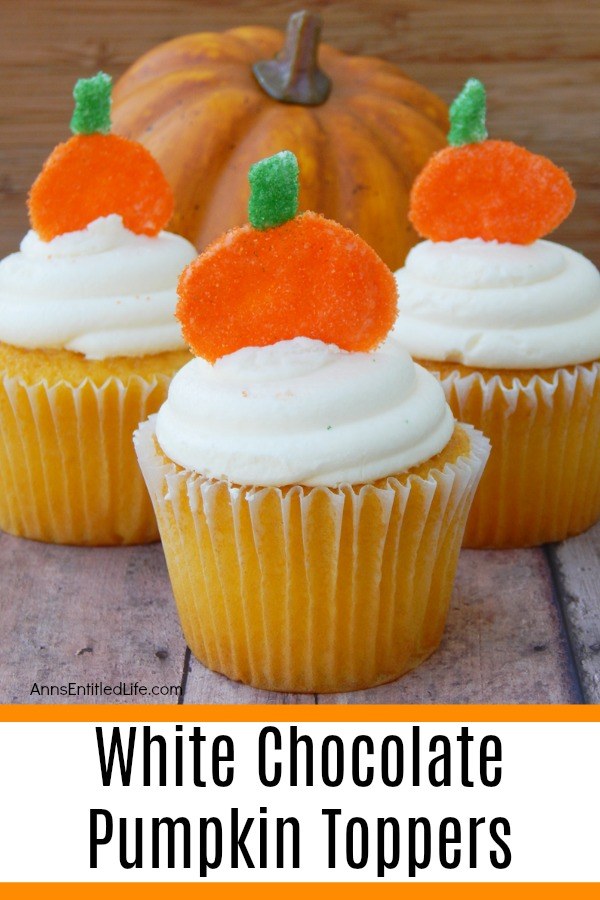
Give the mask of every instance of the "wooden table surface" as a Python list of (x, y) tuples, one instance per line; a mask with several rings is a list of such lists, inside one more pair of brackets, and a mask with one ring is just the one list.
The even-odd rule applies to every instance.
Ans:
[[(370, 691), (328, 696), (270, 694), (256, 691), (208, 672), (189, 655), (180, 632), (160, 546), (116, 549), (81, 549), (47, 546), (0, 535), (0, 702), (83, 702), (254, 703), (600, 703), (600, 529), (599, 525), (582, 536), (552, 547), (515, 551), (462, 551), (447, 632), (440, 650), (420, 668), (396, 682)], [(449, 101), (470, 74), (483, 78), (488, 88), (490, 129), (493, 136), (512, 139), (549, 156), (569, 170), (579, 195), (575, 211), (554, 236), (600, 263), (598, 148), (600, 140), (600, 5), (578, 0), (386, 0), (308, 1), (303, 6), (321, 11), (325, 21), (325, 40), (349, 52), (378, 55), (394, 62)], [(231, 3), (178, 0), (26, 0), (3, 0), (0, 46), (0, 256), (15, 250), (27, 226), (25, 203), (27, 191), (52, 146), (67, 136), (73, 82), (102, 68), (117, 76), (140, 54), (159, 42), (189, 31), (216, 30), (254, 23), (280, 27), (299, 3), (258, 0)], [(43, 696), (31, 692), (34, 687), (139, 684), (164, 692), (133, 697)]]

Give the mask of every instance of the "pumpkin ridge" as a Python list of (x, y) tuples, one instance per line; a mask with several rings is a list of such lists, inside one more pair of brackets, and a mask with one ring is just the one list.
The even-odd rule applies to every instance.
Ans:
[[(400, 164), (379, 137), (374, 142), (370, 130), (359, 116), (355, 114), (349, 106), (338, 102), (328, 115), (329, 123), (337, 118), (336, 132), (349, 135), (348, 122), (352, 122), (352, 131), (356, 137), (351, 141), (346, 137), (343, 152), (338, 152), (336, 171), (338, 176), (337, 211), (331, 216), (338, 219), (343, 215), (347, 226), (358, 233), (372, 246), (377, 246), (377, 253), (391, 267), (399, 241), (404, 240), (407, 232), (413, 233), (406, 216), (398, 216), (398, 212), (404, 209), (408, 212), (408, 197)], [(365, 159), (373, 171), (380, 172), (384, 163), (394, 178), (385, 177), (386, 191), (382, 191), (377, 175), (369, 179), (368, 172), (364, 184), (358, 183), (354, 189), (353, 203), (355, 218), (351, 219), (344, 208), (348, 190), (343, 178), (357, 168), (353, 163), (358, 158), (360, 162), (357, 171), (365, 171)], [(372, 215), (370, 209), (374, 204), (377, 208), (378, 215)]]
[[(226, 161), (221, 140), (226, 131), (231, 132), (231, 140), (234, 144), (238, 139), (238, 132), (243, 128), (226, 121), (226, 113), (232, 112), (231, 101), (235, 97), (240, 101), (233, 112), (236, 117), (243, 110), (241, 121), (252, 120), (261, 104), (261, 99), (251, 92), (237, 88), (230, 88), (226, 91), (218, 85), (212, 92), (212, 96), (206, 94), (194, 98), (193, 103), (189, 103), (183, 108), (170, 106), (160, 120), (160, 128), (145, 133), (146, 145), (156, 156), (161, 143), (168, 139), (170, 130), (176, 129), (181, 116), (185, 115), (187, 123), (187, 141), (177, 143), (175, 154), (186, 179), (186, 205), (179, 204), (171, 221), (171, 229), (194, 241), (194, 230), (188, 223), (199, 215), (209, 201), (212, 188), (210, 172), (219, 171)], [(211, 145), (206, 139), (206, 121), (196, 122), (195, 110), (205, 108), (208, 103), (219, 107), (221, 127), (219, 134), (213, 137)], [(172, 152), (163, 162), (163, 170), (174, 191), (178, 191), (177, 179), (172, 170), (174, 160)], [(200, 169), (193, 165), (201, 155), (198, 151), (199, 146), (205, 153), (209, 149), (207, 161)], [(189, 177), (188, 172), (193, 173), (194, 177)]]
[[(284, 34), (281, 30), (264, 26), (240, 26), (236, 28), (229, 29), (226, 33), (238, 39), (245, 44), (252, 54), (252, 62), (256, 61), (261, 57), (262, 53), (273, 54), (277, 53), (283, 45), (284, 39)], [(257, 44), (256, 37), (258, 37), (258, 41), (264, 45), (257, 49)]]
[(319, 134), (318, 151), (316, 157), (319, 161), (321, 176), (318, 182), (319, 188), (318, 202), (319, 206), (314, 209), (337, 208), (337, 192), (332, 192), (331, 186), (336, 184), (329, 174), (334, 170), (333, 160), (334, 154), (327, 138), (327, 130), (322, 120), (322, 115), (325, 105), (311, 108), (311, 114)]
[(330, 44), (322, 41), (319, 46), (319, 61), (323, 63), (330, 62), (334, 65), (340, 68), (343, 63), (351, 55), (346, 52), (342, 51)]
[(262, 25), (243, 25), (228, 29), (224, 33), (230, 34), (251, 45), (254, 43), (255, 36), (268, 41), (282, 41), (284, 34), (282, 30), (274, 27)]
[[(316, 156), (307, 151), (307, 140), (306, 131), (302, 132), (301, 146), (296, 147), (288, 142), (271, 137), (278, 134), (277, 129), (269, 129), (270, 139), (269, 144), (258, 148), (252, 154), (249, 149), (253, 146), (253, 133), (265, 132), (265, 117), (273, 118), (279, 116), (285, 120), (289, 115), (289, 109), (276, 102), (269, 102), (263, 106), (242, 136), (238, 136), (238, 140), (225, 159), (223, 158), (219, 174), (215, 177), (207, 209), (212, 203), (219, 207), (218, 195), (225, 184), (227, 193), (234, 189), (238, 196), (248, 197), (247, 173), (250, 165), (260, 159), (284, 149), (290, 149), (294, 152), (298, 151), (300, 158), (305, 157), (310, 161)], [(211, 229), (211, 235), (202, 240), (202, 244), (215, 239), (223, 232), (240, 224), (239, 221), (227, 221), (227, 216), (221, 218), (222, 225)], [(302, 106), (302, 115), (307, 116), (314, 120), (314, 107), (309, 109)], [(304, 187), (304, 200), (306, 200), (306, 188), (301, 179), (301, 201)], [(232, 184), (232, 170), (236, 181)], [(315, 182), (319, 187), (319, 179)]]
[[(231, 54), (230, 58), (226, 61), (234, 64), (247, 63), (249, 67), (255, 61), (256, 55), (256, 50), (248, 40), (238, 33), (241, 29), (229, 29), (223, 32), (209, 32), (219, 38), (224, 37), (228, 40), (231, 41), (238, 52)], [(215, 64), (215, 56), (208, 57), (200, 57), (201, 60), (207, 62)], [(267, 38), (267, 43), (270, 51), (271, 44)], [(223, 61), (222, 56), (218, 55), (219, 62)], [(273, 53), (278, 49), (276, 44)], [(278, 30), (274, 29), (275, 36)], [(192, 60), (195, 64), (196, 59)]]
[(152, 82), (185, 70), (191, 65), (187, 45), (194, 43), (198, 35), (206, 34), (201, 32), (174, 38), (149, 50), (135, 61), (123, 74), (114, 86), (113, 93), (113, 105), (118, 107), (123, 102), (140, 87)]
[[(389, 245), (391, 255), (397, 243), (406, 239), (406, 235), (416, 238), (417, 234), (408, 218), (410, 188), (413, 180), (407, 176), (404, 158), (397, 155), (403, 145), (395, 133), (393, 142), (394, 154), (390, 149), (391, 140), (385, 139), (376, 124), (357, 111), (349, 103), (348, 110), (355, 118), (360, 128), (364, 129), (368, 134), (372, 143), (376, 145), (383, 158), (387, 159), (397, 176), (396, 186), (401, 183), (404, 187), (404, 191), (400, 191), (396, 202), (390, 194), (386, 199), (393, 208), (394, 215), (386, 217), (383, 213), (380, 218), (381, 224), (385, 226), (385, 234), (377, 244), (378, 248), (384, 246), (384, 241)], [(386, 252), (382, 249), (379, 256), (393, 269), (392, 257), (387, 256)], [(404, 209), (406, 214), (402, 217), (398, 217), (399, 209)], [(403, 108), (401, 103), (396, 104)]]
[[(410, 189), (411, 180), (407, 179), (406, 174), (401, 167), (403, 161), (399, 161), (395, 155), (391, 151), (389, 146), (390, 142), (385, 140), (382, 136), (379, 131), (374, 128), (372, 123), (363, 116), (359, 110), (354, 110), (350, 104), (347, 111), (354, 119), (359, 129), (366, 131), (381, 153), (390, 163), (394, 169), (399, 169), (399, 175), (406, 189)], [(396, 141), (394, 147), (400, 146), (400, 142)]]
[(229, 36), (239, 53), (228, 53), (228, 48), (220, 46), (219, 64), (228, 63), (234, 66), (253, 62), (252, 50), (245, 41), (231, 32), (237, 29), (232, 29), (224, 32), (199, 32), (174, 38), (149, 50), (128, 68), (116, 84), (113, 93), (113, 99), (117, 105), (121, 103), (140, 86), (156, 79), (160, 79), (197, 65), (214, 65), (215, 59), (214, 53), (210, 54), (210, 46), (223, 36)]
[[(243, 90), (230, 88), (227, 92), (222, 89), (214, 92), (212, 102), (220, 108), (220, 129), (214, 140), (206, 161), (203, 166), (196, 168), (193, 164), (198, 158), (197, 149), (199, 145), (206, 151), (207, 145), (205, 128), (203, 123), (196, 139), (191, 139), (191, 127), (188, 123), (188, 150), (186, 157), (192, 165), (186, 165), (184, 169), (195, 172), (195, 177), (187, 180), (187, 204), (178, 210), (172, 220), (176, 231), (195, 243), (202, 228), (194, 230), (189, 222), (203, 218), (205, 212), (210, 206), (220, 181), (221, 174), (230, 164), (230, 157), (243, 140), (249, 123), (253, 124), (260, 115), (262, 103), (260, 97)], [(236, 95), (249, 102), (243, 102), (227, 120), (225, 116), (232, 113), (231, 106), (231, 98)], [(193, 107), (187, 106), (185, 118), (192, 119)], [(205, 96), (201, 105), (205, 106), (208, 102)], [(224, 229), (215, 230), (215, 237)], [(170, 173), (166, 167), (167, 178)], [(222, 139), (227, 135), (226, 142)]]
[[(351, 100), (354, 95), (367, 93), (381, 101), (381, 93), (386, 94), (386, 100), (398, 103), (412, 110), (422, 120), (445, 134), (449, 126), (446, 104), (430, 90), (412, 80), (401, 70), (392, 63), (372, 57), (364, 57), (356, 58), (328, 46), (333, 52), (330, 60), (323, 60), (323, 67), (333, 82), (332, 96), (341, 99)], [(370, 62), (379, 70), (372, 72), (363, 64), (364, 59)], [(332, 67), (327, 69), (327, 61), (332, 61)], [(381, 79), (385, 80), (385, 87), (380, 87)], [(328, 45), (322, 45), (320, 49), (324, 50)], [(435, 148), (439, 148), (438, 140)]]
[[(128, 137), (147, 133), (177, 110), (185, 99), (185, 95), (190, 89), (194, 89), (194, 101), (206, 96), (209, 92), (221, 89), (221, 80), (216, 78), (208, 80), (200, 79), (196, 83), (196, 76), (190, 77), (189, 73), (182, 77), (183, 70), (165, 76), (159, 76), (141, 85), (120, 104), (113, 116), (113, 131)], [(129, 112), (130, 105), (136, 109), (141, 107), (141, 111), (134, 117)], [(148, 96), (155, 105), (148, 105), (145, 101)], [(161, 90), (159, 94), (156, 90), (156, 84), (160, 82)], [(128, 127), (121, 124), (129, 120)]]
[[(337, 147), (333, 147), (326, 137), (330, 129), (329, 125), (330, 113), (334, 114), (340, 105), (339, 96), (332, 91), (327, 103), (322, 106), (313, 108), (313, 114), (319, 126), (323, 139), (325, 162), (322, 167), (327, 174), (323, 180), (326, 186), (323, 195), (328, 201), (329, 217), (341, 222), (339, 211), (343, 205), (343, 195), (338, 161), (339, 155)], [(347, 227), (353, 227), (349, 223)]]
[[(428, 119), (418, 115), (414, 109), (400, 100), (394, 101), (384, 100), (378, 95), (365, 93), (364, 95), (356, 95), (353, 101), (349, 103), (349, 107), (357, 116), (362, 123), (370, 128), (373, 135), (377, 137), (380, 143), (385, 146), (392, 144), (398, 152), (400, 159), (396, 157), (396, 164), (402, 167), (402, 173), (408, 190), (427, 160), (438, 147), (437, 136), (437, 127)], [(418, 118), (421, 132), (426, 122), (431, 132), (431, 149), (427, 148), (422, 160), (416, 160), (413, 144), (397, 138), (398, 131), (391, 119), (393, 114), (405, 117), (411, 117)], [(386, 134), (382, 133), (385, 128)]]
[(348, 83), (348, 93), (352, 93), (357, 88), (366, 88), (375, 93), (391, 96), (413, 108), (425, 118), (429, 119), (446, 133), (449, 124), (446, 105), (442, 99), (423, 85), (412, 80), (400, 67), (389, 61), (367, 56), (363, 57), (355, 57), (341, 52), (338, 62), (342, 83)]
[(449, 126), (448, 117), (445, 105), (426, 89), (420, 91), (415, 89), (410, 79), (384, 76), (384, 82), (376, 76), (364, 78), (354, 84), (363, 88), (363, 92), (366, 92), (380, 100), (384, 94), (386, 100), (400, 103), (414, 112), (423, 120), (445, 133)]

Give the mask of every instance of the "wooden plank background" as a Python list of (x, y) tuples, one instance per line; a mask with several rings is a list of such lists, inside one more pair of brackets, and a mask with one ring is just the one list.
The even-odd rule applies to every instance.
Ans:
[[(600, 529), (599, 525), (583, 536), (553, 547), (507, 552), (462, 552), (448, 629), (440, 650), (427, 663), (398, 682), (367, 692), (323, 697), (278, 695), (255, 691), (211, 673), (190, 658), (179, 629), (160, 546), (117, 549), (77, 549), (39, 545), (0, 534), (0, 702), (38, 702), (32, 684), (138, 683), (162, 687), (166, 693), (144, 699), (161, 702), (380, 703), (413, 702), (600, 702)], [(598, 147), (600, 136), (600, 4), (577, 0), (348, 0), (344, 2), (308, 2), (303, 5), (323, 13), (325, 40), (348, 52), (381, 56), (398, 64), (449, 101), (470, 75), (479, 76), (488, 87), (491, 135), (512, 139), (549, 156), (568, 170), (579, 193), (576, 209), (555, 236), (600, 264)], [(248, 23), (281, 27), (300, 3), (247, 1), (232, 3), (179, 0), (2, 0), (0, 43), (0, 256), (15, 250), (27, 227), (26, 192), (51, 148), (68, 135), (73, 81), (103, 69), (117, 77), (137, 56), (158, 43), (189, 31), (220, 30)], [(69, 696), (52, 700), (79, 702)]]

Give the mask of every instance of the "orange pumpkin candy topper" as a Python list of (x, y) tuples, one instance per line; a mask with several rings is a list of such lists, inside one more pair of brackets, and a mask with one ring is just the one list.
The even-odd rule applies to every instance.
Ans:
[(296, 215), (298, 192), (298, 163), (291, 151), (283, 151), (252, 166), (249, 176), (251, 188), (249, 207), (250, 224), (231, 230), (211, 245), (185, 269), (179, 281), (177, 315), (182, 324), (183, 335), (194, 353), (211, 361), (247, 346), (263, 346), (302, 336), (337, 345), (344, 350), (370, 351), (385, 339), (397, 316), (395, 281), (389, 269), (363, 239), (337, 223), (311, 211)]
[(157, 162), (141, 144), (110, 133), (111, 78), (101, 72), (92, 78), (79, 80), (74, 88), (75, 110), (71, 123), (73, 135), (69, 140), (57, 146), (47, 159), (29, 194), (29, 214), (32, 227), (43, 240), (48, 241), (63, 233), (81, 230), (94, 220), (115, 213), (121, 215), (125, 227), (138, 234), (155, 235), (167, 224), (172, 215), (174, 202), (172, 192)]
[(554, 230), (569, 215), (575, 200), (575, 193), (567, 173), (546, 158), (508, 141), (488, 140), (485, 128), (485, 89), (479, 80), (470, 79), (450, 108), (451, 128), (448, 137), (450, 146), (434, 154), (414, 182), (411, 194), (409, 218), (416, 230), (424, 237), (436, 241), (451, 241), (461, 238), (479, 238), (519, 244), (528, 244)]

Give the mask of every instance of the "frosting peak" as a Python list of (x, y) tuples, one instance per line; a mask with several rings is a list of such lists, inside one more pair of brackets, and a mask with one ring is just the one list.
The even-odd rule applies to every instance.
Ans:
[(264, 347), (246, 347), (217, 360), (213, 366), (201, 358), (192, 359), (174, 378), (157, 420), (157, 439), (164, 452), (177, 463), (208, 477), (244, 485), (281, 486), (298, 483), (310, 486), (368, 482), (401, 472), (437, 454), (449, 440), (455, 423), (436, 379), (414, 363), (392, 338), (374, 352), (347, 352), (315, 340), (301, 337)]
[(62, 234), (46, 243), (32, 230), (23, 239), (20, 250), (0, 261), (0, 340), (29, 349), (57, 347), (79, 352), (91, 359), (152, 354), (185, 347), (174, 315), (177, 279), (183, 267), (196, 256), (195, 248), (180, 236), (163, 232), (154, 237), (135, 234), (124, 227), (120, 215), (110, 215), (96, 220), (80, 231)]
[(412, 249), (403, 268), (396, 272), (400, 312), (393, 333), (414, 357), (432, 360), (458, 362), (468, 366), (498, 368), (546, 368), (587, 362), (600, 357), (600, 274), (593, 264), (579, 253), (555, 243), (539, 240), (530, 245), (519, 245), (465, 238), (447, 242), (424, 241)]

